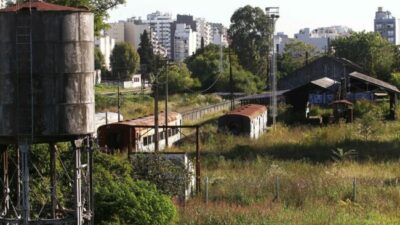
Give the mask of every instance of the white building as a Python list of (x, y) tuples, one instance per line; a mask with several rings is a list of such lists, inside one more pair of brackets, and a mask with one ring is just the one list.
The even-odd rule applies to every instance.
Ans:
[(115, 39), (115, 43), (126, 42), (130, 44), (137, 50), (140, 44), (140, 38), (144, 31), (147, 30), (153, 46), (154, 53), (161, 55), (165, 57), (167, 56), (167, 50), (159, 44), (158, 37), (155, 32), (152, 32), (150, 25), (147, 21), (142, 21), (139, 17), (138, 21), (134, 16), (126, 21), (120, 21), (117, 23), (110, 23), (110, 28), (105, 33)]
[(211, 26), (204, 18), (198, 18), (196, 19), (197, 35), (197, 49), (201, 48), (201, 42), (202, 38), (204, 42), (204, 46), (210, 45), (212, 37)]
[(197, 32), (193, 31), (190, 25), (182, 24), (176, 24), (176, 28), (174, 38), (174, 57), (175, 61), (181, 62), (187, 58), (195, 53), (197, 49)]
[(7, 7), (6, 6), (6, 0), (0, 0), (0, 9), (3, 8)]
[(400, 45), (400, 20), (395, 18), (391, 13), (390, 11), (383, 11), (383, 7), (379, 7), (377, 12), (376, 13), (374, 23), (374, 31), (381, 34), (381, 35), (391, 43), (392, 43), (396, 45)]
[(211, 43), (217, 45), (221, 45), (225, 47), (229, 46), (228, 45), (228, 36), (227, 31), (228, 29), (221, 24), (215, 23), (210, 23), (211, 29)]
[(305, 28), (300, 30), (299, 33), (295, 34), (295, 39), (296, 39), (303, 42), (307, 44), (313, 45), (318, 48), (321, 52), (325, 52), (329, 50), (328, 48), (329, 48), (330, 41), (342, 36), (349, 36), (352, 31), (350, 28), (342, 26), (333, 26), (329, 27), (323, 27), (315, 29), (311, 31), (310, 28)]
[(294, 40), (290, 38), (289, 39), (288, 35), (287, 35), (282, 32), (278, 32), (275, 36), (274, 34), (274, 41), (276, 49), (276, 52), (279, 54), (283, 54), (285, 49), (286, 45), (292, 42)]
[(114, 39), (107, 35), (102, 35), (100, 36), (95, 38), (95, 46), (99, 48), (105, 59), (105, 66), (108, 70), (111, 68), (110, 61), (110, 57), (114, 48), (115, 44), (115, 39)]
[(173, 22), (172, 15), (168, 13), (162, 13), (158, 11), (154, 13), (152, 13), (147, 15), (147, 19), (146, 24), (147, 22), (150, 26), (151, 30), (152, 31), (156, 34), (158, 38), (158, 43), (166, 49), (168, 58), (171, 58), (171, 37), (173, 37), (171, 33), (171, 26)]
[(118, 22), (109, 24), (110, 28), (106, 30), (105, 31), (105, 35), (109, 36), (114, 39), (116, 43), (120, 43), (125, 41), (125, 21), (120, 21)]

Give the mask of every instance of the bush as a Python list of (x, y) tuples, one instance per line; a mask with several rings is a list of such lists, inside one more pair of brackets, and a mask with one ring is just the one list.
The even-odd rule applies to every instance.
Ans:
[(132, 167), (127, 160), (122, 159), (97, 152), (94, 156), (95, 163), (94, 174), (95, 215), (95, 224), (106, 225), (123, 225), (127, 224), (134, 225), (171, 225), (176, 223), (176, 210), (172, 202), (169, 198), (158, 191), (155, 186), (143, 181), (134, 181), (132, 178)]
[(361, 101), (357, 101), (354, 105), (354, 117), (362, 118), (367, 113), (371, 114), (368, 116), (371, 116), (377, 120), (383, 119), (383, 118), (387, 113), (389, 110), (389, 105), (386, 103), (374, 103), (370, 101), (364, 100), (359, 100)]

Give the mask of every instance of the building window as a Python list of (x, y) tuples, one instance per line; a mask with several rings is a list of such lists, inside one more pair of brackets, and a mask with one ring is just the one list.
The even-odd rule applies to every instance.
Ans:
[(392, 30), (388, 31), (388, 36), (394, 36), (394, 32), (395, 31)]
[(394, 43), (395, 42), (393, 37), (389, 37), (388, 40), (389, 42)]
[(382, 24), (376, 24), (376, 29), (381, 29), (382, 28)]

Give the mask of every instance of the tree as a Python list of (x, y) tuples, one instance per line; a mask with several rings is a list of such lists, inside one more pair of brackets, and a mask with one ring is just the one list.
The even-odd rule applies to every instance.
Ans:
[(286, 76), (305, 65), (308, 57), (308, 61), (312, 59), (319, 56), (318, 50), (315, 46), (298, 41), (296, 41), (286, 44), (283, 54), (278, 57), (278, 63), (279, 77), (281, 78)]
[(95, 70), (102, 70), (105, 66), (105, 58), (101, 51), (97, 46), (95, 49)]
[(228, 32), (231, 40), (231, 45), (238, 56), (241, 65), (246, 69), (257, 75), (263, 79), (267, 78), (269, 44), (268, 38), (271, 32), (268, 25), (267, 17), (262, 8), (247, 6), (238, 9), (231, 17), (231, 25)]
[(176, 210), (171, 200), (168, 196), (161, 194), (156, 188), (156, 186), (146, 182), (133, 180), (134, 173), (132, 167), (128, 161), (119, 157), (107, 155), (99, 152), (95, 152), (94, 157), (94, 196), (96, 201), (95, 208), (95, 224), (104, 225), (123, 225), (127, 224), (134, 225), (171, 225), (176, 223)]
[[(229, 69), (229, 52), (227, 48), (223, 50), (222, 66), (220, 59), (220, 46), (210, 45), (202, 49), (201, 49), (195, 54), (186, 60), (187, 65), (189, 69), (193, 74), (193, 76), (201, 81), (201, 89), (211, 92), (220, 91), (230, 91), (230, 87), (229, 78), (230, 74)], [(239, 63), (238, 57), (233, 53), (231, 53), (233, 77), (234, 79), (234, 91), (236, 92), (255, 93), (260, 91), (264, 88), (264, 84), (261, 79), (242, 67)]]
[(129, 79), (129, 75), (135, 73), (138, 68), (140, 63), (140, 59), (139, 55), (136, 51), (129, 43), (123, 42), (124, 43), (120, 43), (116, 44), (112, 52), (110, 59), (111, 63), (112, 71), (114, 75), (114, 78), (119, 78), (115, 76), (117, 76), (121, 79)]
[(183, 197), (185, 194), (185, 190), (188, 188), (191, 181), (192, 175), (191, 171), (187, 167), (183, 161), (176, 160), (163, 158), (160, 154), (146, 154), (142, 155), (137, 155), (131, 159), (131, 163), (133, 168), (134, 178), (148, 181), (155, 185), (156, 185), (157, 189), (170, 196), (176, 196)]
[[(187, 67), (185, 63), (178, 63), (180, 64), (176, 64), (170, 65), (169, 64), (168, 69), (164, 67), (163, 71), (160, 73), (159, 80), (160, 83), (165, 83), (166, 81), (166, 73), (168, 73), (168, 78), (169, 92), (170, 94), (187, 92), (185, 91), (196, 89), (200, 87), (200, 81), (197, 79), (193, 78), (191, 73)], [(161, 85), (160, 87), (159, 85), (159, 91), (162, 93), (166, 92), (165, 91), (165, 85)], [(164, 71), (167, 69), (169, 71)]]
[(332, 46), (334, 49), (336, 56), (348, 59), (360, 65), (367, 73), (380, 79), (388, 81), (390, 78), (390, 74), (396, 69), (397, 55), (396, 47), (390, 43), (379, 34), (371, 32), (368, 33), (364, 32), (354, 33), (347, 37), (342, 37), (332, 41)]
[(154, 69), (155, 57), (152, 44), (149, 36), (147, 30), (144, 30), (143, 34), (140, 37), (140, 42), (138, 50), (138, 54), (140, 55), (141, 63), (142, 67), (141, 68), (142, 78), (147, 79), (149, 79), (149, 75), (151, 72), (155, 72)]
[(118, 6), (119, 5), (126, 3), (126, 0), (47, 0), (47, 2), (62, 5), (74, 7), (85, 7), (89, 9), (90, 11), (94, 13), (95, 19), (94, 17), (95, 27), (95, 34), (97, 35), (99, 34), (101, 30), (103, 30), (108, 27), (106, 21), (109, 17), (108, 10), (112, 9)]

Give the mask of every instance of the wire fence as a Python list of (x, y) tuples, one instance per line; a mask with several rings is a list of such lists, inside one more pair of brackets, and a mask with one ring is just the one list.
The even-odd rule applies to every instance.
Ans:
[(266, 183), (260, 180), (252, 182), (246, 182), (246, 189), (240, 184), (226, 180), (222, 180), (216, 177), (207, 177), (202, 178), (202, 184), (203, 188), (202, 197), (206, 204), (216, 201), (241, 202), (246, 198), (261, 198), (265, 197), (274, 201), (293, 202), (297, 203), (308, 198), (322, 198), (331, 199), (335, 201), (349, 201), (355, 203), (368, 202), (379, 196), (386, 196), (388, 202), (390, 199), (397, 202), (398, 191), (400, 190), (400, 178), (391, 179), (377, 178), (353, 177), (344, 178), (338, 183), (333, 183), (326, 185), (315, 183), (317, 181), (311, 181), (300, 184), (285, 177), (279, 176), (268, 177)]
[[(231, 101), (226, 101), (219, 103), (202, 107), (195, 109), (189, 111), (181, 112), (183, 120), (197, 120), (201, 119), (205, 116), (212, 113), (220, 112), (224, 110), (230, 110), (231, 105)], [(240, 104), (240, 101), (236, 100), (234, 103), (235, 107), (236, 106)]]

